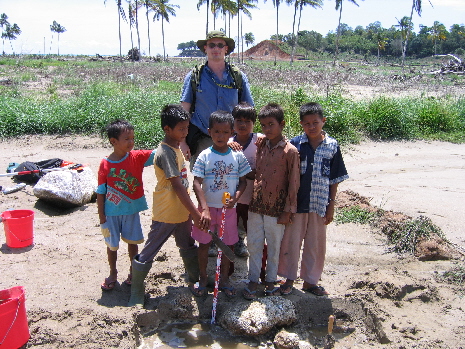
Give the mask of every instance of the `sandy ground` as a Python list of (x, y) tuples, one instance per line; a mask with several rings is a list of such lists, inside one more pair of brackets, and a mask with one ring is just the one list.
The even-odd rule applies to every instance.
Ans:
[[(182, 264), (173, 239), (169, 239), (159, 255), (147, 279), (147, 292), (151, 295), (143, 311), (125, 307), (131, 290), (121, 282), (127, 277), (129, 265), (125, 246), (121, 245), (118, 265), (120, 282), (112, 292), (102, 292), (100, 284), (108, 272), (105, 249), (99, 229), (96, 203), (90, 203), (80, 208), (63, 210), (37, 200), (30, 185), (19, 192), (0, 196), (0, 212), (10, 209), (32, 209), (35, 213), (34, 246), (13, 250), (6, 245), (4, 235), (0, 233), (0, 290), (20, 285), (26, 289), (26, 303), (31, 337), (25, 347), (58, 348), (145, 348), (186, 346), (244, 348), (251, 346), (270, 347), (275, 332), (259, 338), (230, 337), (222, 328), (208, 326), (212, 297), (194, 298), (185, 286)], [(454, 261), (421, 262), (411, 256), (400, 256), (387, 252), (386, 237), (368, 226), (352, 224), (333, 225), (329, 226), (327, 263), (321, 282), (332, 295), (321, 298), (302, 292), (300, 279), (289, 298), (296, 306), (300, 318), (288, 331), (298, 333), (302, 341), (301, 347), (322, 347), (328, 315), (335, 314), (337, 319), (336, 348), (465, 348), (465, 304), (463, 288), (441, 282), (436, 277), (454, 265)], [(412, 217), (427, 216), (440, 227), (451, 242), (465, 249), (464, 225), (465, 191), (465, 145), (436, 142), (395, 142), (381, 143), (368, 142), (344, 148), (344, 156), (351, 178), (340, 185), (340, 192), (349, 189), (370, 198), (372, 204), (387, 210), (402, 212)], [(0, 142), (0, 167), (4, 173), (9, 162), (36, 161), (57, 157), (70, 161), (88, 164), (96, 173), (101, 158), (111, 152), (106, 143), (96, 137), (56, 136), (29, 136)], [(233, 283), (240, 291), (247, 276), (247, 260), (242, 258), (237, 262)], [(147, 169), (144, 175), (145, 191), (150, 204), (155, 181), (152, 169)], [(229, 299), (220, 293), (219, 313), (244, 301), (241, 296)], [(144, 230), (148, 231), (151, 215), (149, 210), (141, 214)], [(14, 184), (9, 177), (1, 177), (0, 185), (6, 187)]]

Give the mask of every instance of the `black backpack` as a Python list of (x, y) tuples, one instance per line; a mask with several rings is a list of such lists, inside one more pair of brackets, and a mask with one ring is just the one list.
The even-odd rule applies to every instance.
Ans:
[(13, 176), (17, 181), (31, 183), (37, 183), (40, 178), (45, 174), (40, 171), (44, 169), (56, 168), (60, 167), (63, 161), (62, 159), (55, 158), (53, 159), (45, 160), (37, 162), (33, 162), (27, 161), (22, 163), (15, 168), (14, 172), (35, 171), (30, 173), (19, 175)]

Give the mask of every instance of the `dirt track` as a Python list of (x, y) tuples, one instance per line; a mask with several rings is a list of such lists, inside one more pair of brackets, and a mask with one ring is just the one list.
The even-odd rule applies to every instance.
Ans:
[[(63, 211), (36, 200), (31, 187), (27, 189), (13, 194), (0, 196), (0, 209), (33, 209), (35, 213), (34, 246), (16, 250), (6, 247), (2, 233), (0, 240), (0, 290), (19, 285), (25, 286), (31, 339), (26, 347), (59, 348), (104, 348), (108, 347), (133, 348), (140, 344), (157, 343), (156, 336), (175, 339), (180, 337), (162, 328), (169, 321), (183, 321), (188, 333), (206, 334), (211, 308), (211, 294), (205, 299), (194, 298), (184, 286), (180, 257), (172, 239), (165, 245), (147, 279), (147, 289), (150, 294), (146, 312), (125, 308), (130, 288), (120, 284), (110, 293), (102, 292), (99, 285), (107, 273), (105, 247), (99, 232), (96, 203), (91, 203), (82, 207)], [(302, 339), (321, 348), (328, 314), (335, 313), (342, 332), (336, 335), (337, 348), (374, 348), (385, 342), (384, 348), (458, 348), (465, 345), (465, 303), (462, 289), (438, 282), (434, 276), (452, 267), (453, 261), (420, 262), (414, 258), (386, 253), (385, 237), (372, 231), (368, 226), (345, 224), (330, 226), (328, 233), (328, 256), (322, 283), (331, 294), (329, 298), (318, 298), (300, 291), (298, 282), (290, 298), (299, 310), (299, 322), (287, 330), (301, 334)], [(465, 247), (463, 220), (465, 197), (465, 146), (436, 142), (365, 143), (343, 151), (351, 179), (340, 185), (340, 190), (350, 189), (373, 198), (372, 203), (387, 210), (401, 211), (413, 217), (423, 214), (431, 218), (453, 242)], [(89, 137), (62, 137), (34, 136), (0, 142), (0, 168), (5, 169), (9, 161), (38, 160), (56, 157), (87, 164), (96, 172), (101, 158), (110, 152), (100, 139)], [(247, 275), (246, 259), (241, 259), (237, 264), (234, 285), (241, 290)], [(230, 338), (220, 329), (214, 329), (213, 336), (222, 347), (227, 342), (244, 342), (244, 338)], [(122, 245), (119, 262), (119, 282), (126, 278), (129, 263)], [(154, 179), (153, 173), (149, 168), (144, 175), (145, 191), (150, 203)], [(230, 300), (220, 294), (219, 311), (244, 301), (240, 296)], [(151, 214), (148, 210), (142, 214), (143, 227), (148, 230)], [(203, 341), (185, 340), (198, 345), (213, 345), (212, 338)], [(13, 182), (8, 178), (2, 178), (0, 185), (7, 186)], [(258, 339), (247, 339), (248, 345), (259, 345)], [(189, 320), (203, 325), (189, 325)], [(265, 342), (273, 338), (259, 338)]]

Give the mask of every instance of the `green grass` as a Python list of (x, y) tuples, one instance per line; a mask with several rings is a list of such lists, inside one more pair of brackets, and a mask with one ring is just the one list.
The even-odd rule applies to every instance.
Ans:
[(345, 208), (336, 211), (335, 222), (337, 224), (353, 223), (364, 224), (372, 224), (378, 216), (377, 212), (366, 209), (356, 205)]
[(388, 236), (390, 242), (394, 245), (391, 250), (397, 253), (414, 253), (418, 242), (423, 239), (427, 239), (434, 234), (442, 238), (443, 234), (439, 227), (433, 224), (429, 218), (421, 216), (416, 219), (403, 222), (395, 229), (390, 229)]
[(442, 274), (440, 279), (448, 283), (453, 284), (460, 286), (465, 287), (465, 265), (462, 260), (462, 262), (457, 262), (455, 266)]
[[(136, 126), (137, 147), (151, 148), (156, 146), (162, 136), (157, 117), (163, 105), (178, 102), (184, 75), (194, 65), (194, 61), (180, 62), (142, 63), (100, 62), (74, 57), (58, 60), (54, 57), (38, 57), (32, 56), (20, 59), (0, 58), (0, 75), (10, 77), (12, 83), (0, 85), (0, 138), (13, 137), (26, 134), (83, 133), (99, 133), (108, 122), (116, 118), (126, 118)], [(318, 92), (301, 79), (306, 74), (320, 74), (325, 79), (329, 73), (325, 70), (325, 63), (316, 68), (307, 62), (296, 61), (292, 67), (286, 62), (259, 62), (249, 61), (247, 65), (248, 76), (256, 81), (251, 87), (257, 110), (269, 102), (280, 103), (284, 109), (286, 123), (285, 134), (290, 138), (302, 132), (299, 121), (298, 111), (300, 106), (309, 101), (319, 102), (324, 108), (327, 119), (325, 130), (342, 144), (359, 142), (366, 137), (377, 140), (425, 139), (465, 143), (465, 97), (450, 96), (442, 98), (396, 98), (380, 97), (362, 100), (346, 98), (340, 84), (344, 81), (344, 69), (335, 75), (340, 77), (333, 81), (328, 78), (324, 83), (326, 94)], [(26, 88), (28, 83), (40, 81), (45, 75), (49, 80), (43, 88)], [(364, 77), (373, 75), (373, 67), (356, 66)], [(135, 79), (127, 78), (134, 73)], [(384, 67), (375, 74), (388, 69)], [(260, 130), (257, 122), (255, 130)]]

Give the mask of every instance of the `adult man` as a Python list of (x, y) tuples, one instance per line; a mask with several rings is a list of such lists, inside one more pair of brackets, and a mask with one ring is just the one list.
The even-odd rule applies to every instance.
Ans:
[(198, 154), (213, 144), (208, 134), (208, 121), (212, 112), (219, 110), (231, 112), (238, 103), (243, 101), (253, 105), (253, 101), (246, 75), (239, 71), (242, 81), (238, 82), (231, 64), (225, 62), (225, 56), (231, 53), (235, 47), (235, 42), (220, 31), (210, 31), (207, 35), (205, 40), (197, 40), (197, 47), (208, 56), (205, 66), (201, 66), (198, 81), (193, 87), (192, 81), (195, 69), (187, 74), (185, 79), (181, 97), (181, 104), (185, 110), (192, 112), (191, 122), (189, 126), (189, 133), (186, 140), (188, 144), (181, 144), (181, 148), (187, 159), (190, 159), (191, 167), (192, 168)]

